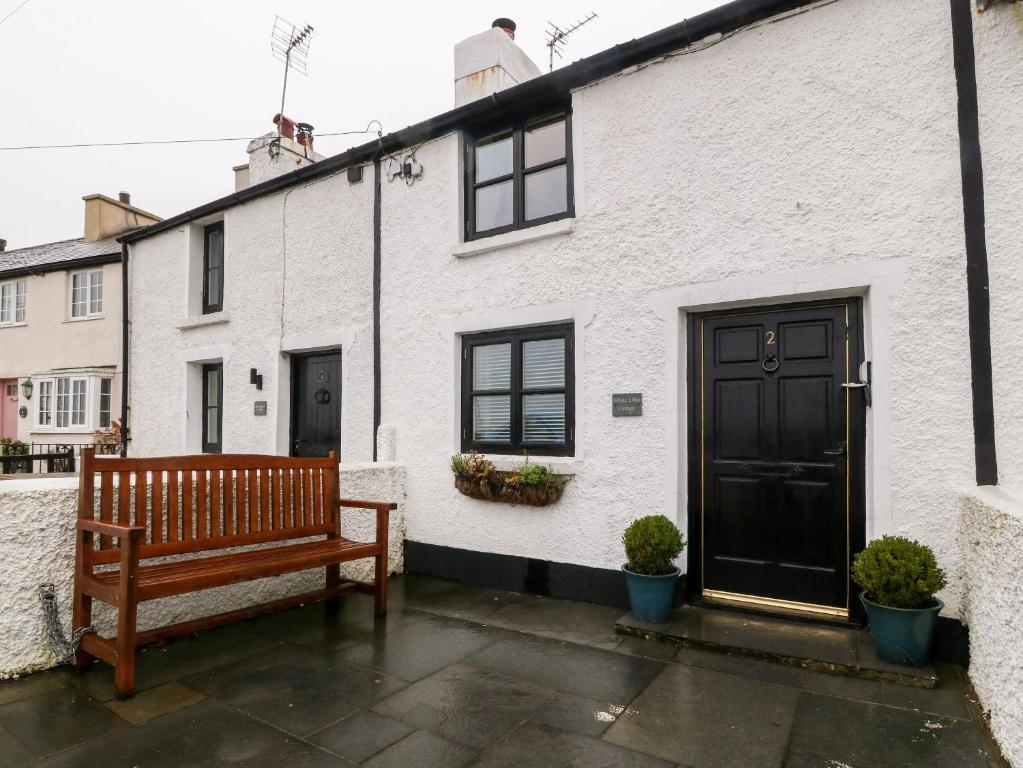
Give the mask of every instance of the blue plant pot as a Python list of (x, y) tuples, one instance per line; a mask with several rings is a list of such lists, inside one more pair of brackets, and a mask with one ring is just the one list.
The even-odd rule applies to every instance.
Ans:
[(675, 567), (671, 574), (653, 576), (635, 573), (623, 565), (622, 570), (624, 574), (630, 601), (631, 612), (637, 618), (645, 622), (658, 623), (667, 621), (671, 613), (675, 588), (680, 571)]
[(879, 658), (890, 663), (912, 666), (923, 666), (929, 663), (933, 636), (937, 618), (945, 603), (934, 597), (934, 605), (918, 609), (909, 609), (884, 606), (869, 599), (864, 592), (860, 597), (868, 616), (869, 626)]

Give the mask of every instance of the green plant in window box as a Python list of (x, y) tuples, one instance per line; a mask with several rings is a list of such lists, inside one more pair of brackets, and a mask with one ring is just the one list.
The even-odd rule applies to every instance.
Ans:
[(560, 498), (569, 479), (567, 476), (554, 474), (546, 465), (530, 463), (528, 457), (522, 467), (512, 472), (497, 470), (492, 462), (477, 452), (471, 451), (467, 454), (455, 454), (451, 460), (455, 486), (463, 495), (482, 500), (537, 506), (545, 506), (553, 503)]

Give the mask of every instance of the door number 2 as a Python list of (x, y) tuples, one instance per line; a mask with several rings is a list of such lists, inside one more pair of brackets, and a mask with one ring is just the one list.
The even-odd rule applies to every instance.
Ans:
[(774, 345), (776, 336), (775, 332), (772, 330), (767, 330), (765, 333), (766, 345)]

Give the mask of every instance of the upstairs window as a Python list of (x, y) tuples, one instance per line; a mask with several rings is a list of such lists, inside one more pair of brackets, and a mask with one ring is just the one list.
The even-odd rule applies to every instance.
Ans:
[(18, 280), (0, 283), (0, 325), (8, 325), (25, 323), (25, 317), (27, 293), (27, 280)]
[(533, 226), (574, 215), (572, 183), (571, 140), (571, 120), (567, 113), (540, 120), (516, 124), (497, 131), (466, 135), (466, 241)]
[(224, 256), (223, 221), (208, 225), (204, 229), (203, 290), (202, 313), (207, 314), (223, 311), (224, 263)]
[(475, 450), (486, 453), (515, 454), (526, 451), (544, 455), (572, 455), (574, 451), (574, 395), (573, 326), (569, 324), (483, 333), (463, 337), (462, 416), (462, 451)]
[(103, 314), (103, 269), (73, 272), (71, 278), (71, 318), (83, 318)]

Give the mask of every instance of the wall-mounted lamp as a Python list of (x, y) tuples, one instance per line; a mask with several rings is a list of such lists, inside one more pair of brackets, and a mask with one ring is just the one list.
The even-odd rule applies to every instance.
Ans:
[(26, 400), (31, 399), (33, 393), (34, 387), (34, 383), (29, 376), (23, 381), (21, 386), (23, 395)]
[(263, 378), (261, 374), (259, 374), (256, 368), (250, 368), (250, 384), (254, 384), (258, 390), (262, 391)]

